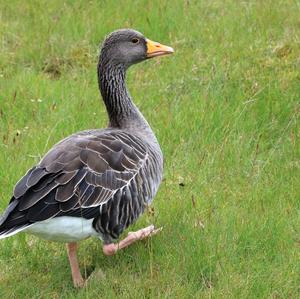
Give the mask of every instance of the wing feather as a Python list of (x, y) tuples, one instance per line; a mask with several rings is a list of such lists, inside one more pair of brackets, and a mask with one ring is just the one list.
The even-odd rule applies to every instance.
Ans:
[(73, 196), (79, 183), (82, 181), (86, 174), (86, 172), (84, 169), (80, 169), (82, 170), (79, 170), (76, 176), (66, 184), (64, 185), (59, 185), (56, 190), (55, 199), (59, 202), (64, 202), (66, 201)]
[[(49, 151), (37, 166), (30, 169), (27, 173), (15, 186), (13, 199), (18, 202), (10, 206), (9, 214), (4, 221), (10, 224), (5, 229), (10, 230), (15, 224), (19, 227), (50, 218), (64, 215), (90, 217), (95, 216), (99, 211), (99, 207), (105, 207), (105, 203), (114, 198), (115, 193), (120, 195), (115, 197), (117, 201), (122, 193), (122, 189), (131, 184), (132, 195), (127, 187), (124, 195), (129, 199), (137, 196), (138, 190), (136, 186), (140, 176), (137, 177), (137, 182), (133, 180), (142, 170), (148, 158), (147, 150), (139, 138), (120, 131), (98, 131), (85, 131), (69, 137), (62, 141)], [(132, 207), (126, 207), (121, 202), (118, 209), (135, 209)], [(143, 188), (149, 188), (146, 184)]]

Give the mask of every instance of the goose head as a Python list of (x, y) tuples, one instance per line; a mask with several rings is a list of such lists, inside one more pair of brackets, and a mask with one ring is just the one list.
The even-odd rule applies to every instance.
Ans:
[(143, 36), (140, 32), (130, 29), (121, 29), (113, 32), (107, 37), (103, 43), (100, 55), (100, 58), (107, 63), (112, 66), (122, 66), (126, 69), (130, 66), (150, 58), (170, 54), (174, 52), (173, 48), (161, 44), (153, 41)]

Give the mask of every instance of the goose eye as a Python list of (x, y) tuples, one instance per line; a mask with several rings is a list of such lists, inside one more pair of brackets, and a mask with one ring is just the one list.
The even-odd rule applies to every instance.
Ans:
[(133, 38), (132, 41), (132, 43), (137, 44), (139, 43), (139, 39), (137, 38)]

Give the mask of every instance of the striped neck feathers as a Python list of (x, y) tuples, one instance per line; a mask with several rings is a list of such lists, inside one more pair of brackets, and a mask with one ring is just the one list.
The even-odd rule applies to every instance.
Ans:
[(98, 81), (101, 94), (106, 107), (109, 118), (109, 126), (121, 128), (126, 127), (128, 122), (132, 121), (136, 118), (139, 118), (140, 113), (137, 108), (133, 103), (131, 99), (130, 95), (126, 87), (126, 68), (122, 65), (112, 65), (109, 61), (105, 61), (100, 58), (98, 66)]

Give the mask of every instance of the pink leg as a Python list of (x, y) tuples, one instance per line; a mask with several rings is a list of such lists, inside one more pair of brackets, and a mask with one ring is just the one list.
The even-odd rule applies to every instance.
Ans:
[(74, 243), (67, 243), (67, 248), (68, 256), (70, 264), (72, 275), (73, 283), (76, 288), (85, 286), (84, 285), (84, 280), (81, 275), (79, 266), (77, 258), (77, 252), (76, 254), (77, 248), (77, 243), (73, 242)]
[(103, 251), (105, 255), (114, 255), (118, 250), (126, 247), (137, 241), (153, 235), (161, 231), (163, 229), (161, 228), (155, 229), (153, 225), (151, 225), (147, 227), (135, 232), (129, 232), (127, 237), (116, 244), (113, 243), (109, 244), (103, 246)]

